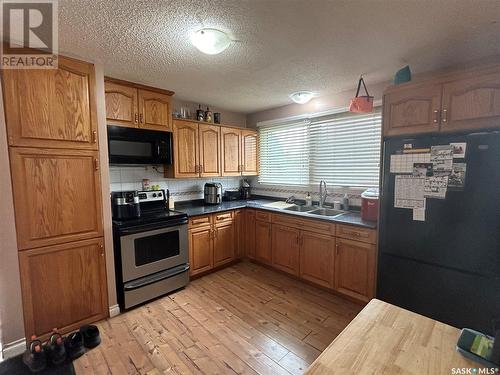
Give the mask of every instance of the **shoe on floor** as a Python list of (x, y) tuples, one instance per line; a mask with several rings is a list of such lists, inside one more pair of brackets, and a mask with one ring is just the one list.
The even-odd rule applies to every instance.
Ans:
[(50, 337), (45, 347), (45, 352), (46, 350), (47, 357), (51, 364), (56, 365), (56, 366), (62, 364), (66, 359), (66, 351), (63, 337), (55, 329), (54, 332)]
[(69, 334), (66, 338), (65, 343), (66, 354), (69, 359), (73, 360), (79, 357), (85, 353), (84, 343), (82, 334), (78, 331)]
[(23, 355), (23, 362), (30, 370), (30, 371), (35, 373), (42, 371), (46, 368), (47, 363), (46, 354), (42, 345), (42, 342), (33, 336), (31, 341), (28, 347)]
[(99, 330), (97, 326), (93, 325), (85, 325), (80, 328), (80, 332), (83, 336), (84, 344), (85, 347), (90, 349), (95, 347), (99, 345), (101, 341)]

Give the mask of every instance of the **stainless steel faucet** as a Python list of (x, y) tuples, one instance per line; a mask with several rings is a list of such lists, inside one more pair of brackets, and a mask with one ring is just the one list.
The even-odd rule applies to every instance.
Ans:
[(323, 207), (324, 204), (326, 200), (328, 194), (326, 182), (323, 180), (321, 180), (319, 186), (319, 207)]

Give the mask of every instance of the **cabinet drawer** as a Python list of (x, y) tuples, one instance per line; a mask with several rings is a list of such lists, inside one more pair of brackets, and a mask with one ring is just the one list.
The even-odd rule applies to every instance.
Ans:
[(272, 221), (271, 220), (271, 213), (269, 212), (263, 211), (259, 211), (259, 210), (255, 212), (256, 221), (257, 220), (268, 222)]
[(273, 223), (287, 226), (303, 230), (320, 233), (324, 234), (335, 235), (335, 224), (319, 220), (309, 219), (300, 218), (292, 215), (282, 214), (272, 214), (271, 217)]
[(229, 212), (225, 212), (214, 214), (214, 221), (216, 224), (224, 222), (229, 222), (233, 220), (233, 216), (234, 212), (232, 211), (227, 211)]
[(189, 219), (189, 228), (195, 228), (207, 226), (211, 225), (212, 221), (211, 220), (211, 215), (205, 215), (201, 216), (197, 216)]
[(345, 238), (368, 243), (375, 244), (376, 242), (376, 231), (372, 229), (358, 227), (346, 225), (337, 225), (336, 234), (337, 237)]

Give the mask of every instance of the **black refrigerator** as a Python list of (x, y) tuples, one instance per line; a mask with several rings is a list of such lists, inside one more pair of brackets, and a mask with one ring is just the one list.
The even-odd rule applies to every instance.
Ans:
[[(486, 133), (408, 137), (385, 139), (383, 145), (381, 182), (380, 229), (377, 283), (377, 298), (459, 328), (467, 327), (492, 334), (492, 319), (500, 319), (500, 131)], [(414, 149), (425, 149), (437, 145), (448, 145), (452, 143), (466, 143), (465, 157), (456, 161), (466, 164), (465, 183), (460, 190), (447, 189), (445, 199), (426, 198), (425, 221), (414, 221), (412, 209), (395, 208), (395, 184), (396, 174), (390, 172), (391, 156), (410, 146)]]

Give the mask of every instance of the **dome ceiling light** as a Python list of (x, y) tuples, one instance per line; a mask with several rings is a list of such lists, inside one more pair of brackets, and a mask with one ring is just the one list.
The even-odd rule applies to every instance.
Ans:
[(315, 95), (313, 92), (309, 91), (300, 91), (293, 93), (289, 96), (295, 103), (300, 104), (304, 104), (309, 102)]
[(197, 31), (191, 35), (191, 42), (197, 49), (206, 54), (214, 55), (222, 52), (229, 47), (232, 41), (227, 34), (222, 31), (216, 29), (208, 28), (204, 28)]

